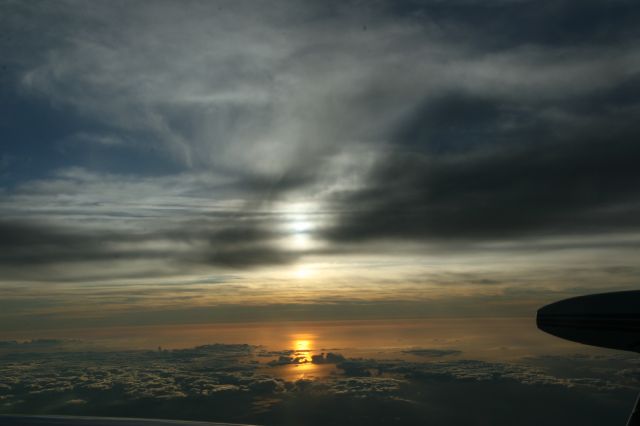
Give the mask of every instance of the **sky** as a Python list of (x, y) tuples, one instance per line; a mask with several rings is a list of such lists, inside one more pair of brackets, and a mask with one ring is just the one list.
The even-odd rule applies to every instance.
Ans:
[(245, 1), (1, 1), (0, 13), (0, 334), (93, 327), (257, 321), (499, 317), (531, 317), (544, 303), (579, 294), (636, 288), (639, 276), (640, 218), (640, 47), (640, 4), (634, 1), (420, 0), (394, 1), (283, 1), (264, 3)]

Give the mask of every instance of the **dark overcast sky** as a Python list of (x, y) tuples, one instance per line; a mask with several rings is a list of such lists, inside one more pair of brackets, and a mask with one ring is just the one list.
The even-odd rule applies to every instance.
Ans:
[[(212, 305), (273, 305), (275, 310), (301, 303), (340, 305), (341, 315), (361, 315), (354, 305), (366, 301), (384, 317), (409, 300), (423, 314), (527, 314), (542, 301), (585, 291), (628, 288), (637, 285), (640, 217), (640, 26), (640, 4), (635, 1), (434, 0), (350, 2), (283, 1), (266, 4), (241, 1), (1, 1), (0, 6), (0, 287), (8, 322), (35, 315), (64, 321), (85, 315), (98, 303), (105, 307), (99, 320), (124, 312), (175, 310), (194, 312)], [(487, 299), (496, 304), (483, 311), (477, 303)]]

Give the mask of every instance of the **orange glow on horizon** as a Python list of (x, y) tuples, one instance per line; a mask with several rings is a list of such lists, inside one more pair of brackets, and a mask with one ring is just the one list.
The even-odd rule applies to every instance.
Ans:
[(310, 351), (311, 349), (311, 341), (309, 340), (296, 340), (294, 344), (294, 349), (297, 351)]
[(291, 336), (292, 340), (291, 347), (295, 351), (294, 355), (298, 361), (297, 363), (300, 364), (311, 363), (312, 359), (311, 356), (314, 342), (313, 340), (314, 336), (309, 334), (296, 334)]

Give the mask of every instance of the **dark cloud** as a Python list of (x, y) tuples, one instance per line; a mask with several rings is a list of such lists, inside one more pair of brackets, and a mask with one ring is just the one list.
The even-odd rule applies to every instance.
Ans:
[[(518, 83), (509, 90), (462, 80), (433, 92), (411, 110), (390, 134), (390, 141), (361, 190), (337, 193), (333, 201), (341, 213), (336, 225), (325, 230), (327, 239), (343, 242), (377, 239), (440, 240), (479, 240), (636, 230), (640, 225), (640, 173), (634, 159), (640, 155), (638, 147), (640, 96), (637, 71), (624, 61), (599, 59), (584, 49), (625, 47), (640, 34), (632, 22), (640, 13), (640, 7), (632, 2), (531, 2), (527, 1), (457, 2), (409, 1), (394, 3), (393, 12), (424, 24), (430, 35), (462, 43), (471, 56), (490, 49), (512, 56), (513, 63), (523, 67), (516, 71)], [(551, 66), (573, 61), (588, 70), (589, 78), (578, 83), (574, 88), (534, 91), (525, 82)], [(490, 69), (497, 76), (504, 75), (506, 85), (512, 84), (513, 70)], [(575, 68), (566, 70), (580, 80), (580, 72)], [(558, 51), (573, 57), (567, 62), (559, 56)]]
[(500, 122), (512, 121), (516, 118), (522, 120), (524, 112), (514, 107), (495, 99), (458, 92), (441, 95), (435, 99), (430, 99), (417, 108), (399, 128), (394, 138), (399, 143), (410, 148), (424, 150), (432, 154), (463, 152), (479, 145), (501, 142), (506, 138), (503, 132), (496, 132)]
[(461, 354), (461, 351), (453, 349), (412, 349), (403, 351), (403, 353), (424, 357), (431, 358), (436, 358), (443, 357), (451, 355), (457, 355)]
[[(129, 261), (140, 259), (169, 261), (176, 266), (194, 264), (239, 268), (245, 268), (258, 265), (287, 263), (295, 261), (297, 254), (278, 248), (273, 241), (279, 234), (265, 224), (255, 220), (246, 221), (238, 216), (223, 220), (190, 222), (170, 229), (153, 230), (145, 229), (131, 231), (116, 229), (112, 231), (91, 229), (74, 228), (41, 222), (13, 220), (0, 221), (0, 233), (4, 236), (0, 241), (0, 268), (27, 268), (26, 275), (35, 273), (28, 268), (59, 264), (96, 261), (100, 262)], [(178, 251), (166, 246), (166, 242), (187, 245), (187, 250)], [(148, 248), (154, 244), (160, 244), (160, 248)]]
[[(637, 87), (636, 77), (622, 82), (606, 92), (555, 102), (479, 98), (470, 94), (456, 93), (425, 102), (398, 131), (399, 145), (389, 147), (388, 155), (380, 160), (363, 190), (337, 195), (336, 202), (346, 211), (337, 226), (326, 231), (328, 238), (343, 241), (383, 238), (434, 239), (442, 238), (485, 239), (552, 233), (557, 234), (602, 232), (639, 228), (640, 173), (635, 160), (640, 154), (637, 141), (640, 136), (637, 114), (640, 98), (633, 100), (626, 95)], [(554, 115), (545, 113), (555, 109)]]
[(0, 348), (5, 349), (13, 350), (27, 348), (46, 348), (59, 346), (69, 342), (65, 340), (55, 339), (33, 339), (31, 340), (22, 342), (14, 341), (0, 341)]
[(640, 17), (640, 8), (636, 2), (629, 0), (619, 0), (608, 2), (593, 0), (582, 1), (574, 0), (546, 1), (516, 0), (462, 1), (403, 0), (389, 2), (391, 12), (401, 17), (408, 18), (420, 23), (433, 32), (457, 37), (484, 49), (502, 49), (527, 44), (537, 44), (547, 46), (566, 46), (620, 43), (639, 36), (640, 32), (635, 24)]

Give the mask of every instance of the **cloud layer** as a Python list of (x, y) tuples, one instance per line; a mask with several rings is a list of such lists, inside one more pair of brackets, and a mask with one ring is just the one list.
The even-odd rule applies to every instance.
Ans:
[[(491, 363), (473, 360), (446, 360), (435, 362), (410, 362), (398, 359), (390, 360), (350, 359), (341, 363), (333, 373), (323, 378), (307, 378), (289, 381), (278, 376), (278, 367), (269, 367), (253, 358), (256, 348), (242, 344), (230, 345), (214, 344), (181, 350), (84, 352), (9, 352), (1, 355), (0, 412), (55, 414), (137, 416), (270, 424), (322, 424), (330, 423), (388, 424), (395, 421), (404, 424), (423, 424), (425, 418), (433, 425), (460, 425), (474, 423), (480, 418), (497, 425), (510, 425), (516, 419), (526, 425), (541, 424), (560, 425), (575, 421), (588, 425), (624, 419), (634, 400), (638, 366), (632, 358), (612, 355), (592, 356), (551, 356), (526, 359), (516, 363)], [(531, 401), (537, 401), (535, 409), (531, 410)]]

